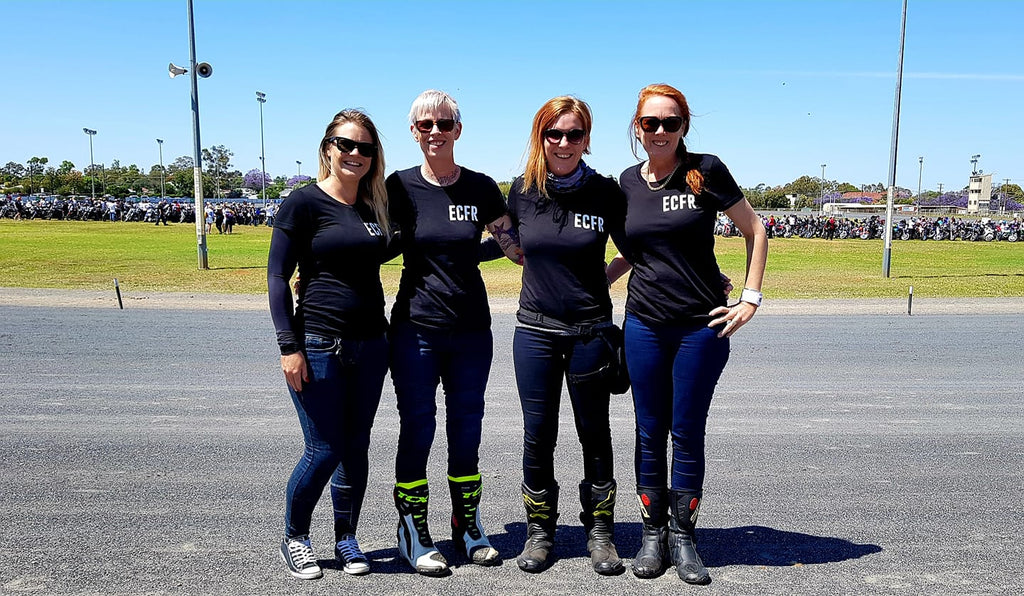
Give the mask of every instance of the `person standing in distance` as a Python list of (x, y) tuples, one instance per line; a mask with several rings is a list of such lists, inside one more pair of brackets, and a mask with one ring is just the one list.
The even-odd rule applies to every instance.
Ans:
[(533, 119), (525, 174), (512, 182), (507, 207), (520, 236), (525, 262), (513, 347), (515, 374), (524, 418), (523, 493), (529, 534), (516, 563), (526, 572), (539, 572), (550, 566), (558, 511), (558, 487), (553, 466), (563, 377), (567, 384), (583, 456), (583, 477), (579, 487), (582, 522), (587, 531), (592, 566), (599, 575), (619, 574), (624, 568), (613, 543), (616, 494), (609, 417), (610, 392), (606, 376), (615, 355), (602, 334), (612, 327), (612, 307), (605, 270), (605, 257), (609, 236), (621, 242), (625, 208), (624, 197), (615, 181), (595, 172), (581, 158), (589, 149), (592, 114), (587, 103), (567, 95), (547, 100)]
[[(301, 426), (305, 448), (286, 485), (285, 534), (279, 551), (291, 575), (306, 580), (323, 576), (309, 539), (312, 511), (329, 481), (334, 514), (334, 553), (346, 574), (367, 574), (371, 568), (355, 537), (359, 515), (367, 484), (370, 431), (381, 395), (388, 357), (383, 291), (379, 275), (381, 263), (388, 258), (389, 225), (384, 177), (384, 158), (377, 129), (365, 113), (350, 109), (339, 112), (328, 125), (319, 147), (319, 181), (294, 191), (281, 206), (273, 228), (268, 261), (268, 290), (270, 307), (281, 353), (281, 366)], [(298, 304), (294, 311), (288, 281), (299, 267)]]
[[(631, 124), (634, 156), (639, 141), (648, 159), (622, 172), (619, 181), (628, 203), (625, 232), (630, 250), (628, 262), (620, 253), (607, 268), (610, 282), (630, 269), (624, 331), (627, 364), (631, 379), (636, 421), (635, 472), (643, 526), (642, 546), (633, 563), (634, 574), (645, 579), (659, 575), (669, 561), (682, 580), (697, 585), (712, 581), (696, 549), (695, 526), (702, 497), (705, 468), (704, 442), (706, 422), (714, 389), (729, 356), (729, 337), (752, 318), (761, 302), (761, 287), (767, 255), (766, 231), (724, 164), (714, 155), (689, 153), (683, 143), (692, 117), (684, 94), (669, 85), (658, 84), (642, 88)], [(740, 301), (730, 307), (721, 291), (723, 281), (714, 254), (714, 226), (717, 212), (724, 211), (742, 232), (746, 245), (746, 276)], [(672, 435), (672, 466), (669, 474), (666, 441)]]
[[(492, 547), (480, 523), (481, 475), (478, 466), (485, 391), (493, 353), (490, 310), (479, 266), (482, 231), (486, 228), (511, 260), (522, 260), (501, 192), (492, 178), (456, 164), (453, 149), (463, 130), (458, 103), (443, 91), (427, 90), (414, 99), (409, 115), (411, 133), (425, 157), (421, 165), (391, 174), (387, 180), (391, 218), (400, 231), (399, 245), (404, 256), (400, 286), (392, 311), (390, 333), (391, 369), (400, 415), (400, 432), (396, 464), (395, 505), (399, 512), (398, 539), (400, 556), (422, 575), (442, 575), (448, 573), (448, 561), (434, 546), (427, 523), (428, 499), (427, 463), (436, 428), (438, 384), (443, 387), (448, 445), (447, 477), (452, 503), (451, 523), (453, 544), (472, 563), (488, 566), (500, 563), (498, 551)], [(488, 258), (500, 258), (504, 253), (498, 250)]]

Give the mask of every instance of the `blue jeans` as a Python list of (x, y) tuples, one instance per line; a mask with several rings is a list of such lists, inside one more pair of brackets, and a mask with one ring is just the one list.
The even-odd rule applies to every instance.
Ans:
[(396, 393), (400, 418), (400, 431), (396, 461), (396, 481), (411, 482), (425, 479), (428, 458), (436, 429), (436, 391), (440, 382), (444, 392), (448, 449), (448, 475), (454, 478), (478, 474), (478, 454), (481, 437), (481, 425), (484, 412), (484, 395), (492, 359), (493, 341), (490, 329), (470, 331), (447, 331), (430, 329), (408, 322), (394, 324), (390, 332), (391, 373)]
[(325, 337), (307, 334), (305, 338), (305, 354), (310, 379), (299, 393), (289, 389), (297, 412), (305, 443), (303, 455), (292, 472), (286, 491), (285, 532), (288, 537), (308, 535), (314, 508), (329, 480), (334, 510), (336, 539), (355, 530), (367, 484), (370, 432), (380, 399), (387, 367), (387, 339), (383, 336), (369, 340), (355, 340)]
[(514, 334), (513, 353), (515, 372), (524, 419), (524, 446), (523, 461), (524, 483), (534, 490), (545, 490), (555, 486), (554, 453), (557, 440), (558, 420), (563, 377), (567, 379), (568, 391), (574, 414), (577, 435), (582, 448), (584, 480), (596, 483), (613, 480), (613, 465), (609, 418), (610, 394), (602, 375), (596, 373), (609, 362), (610, 350), (604, 339), (596, 336), (560, 335), (526, 327), (517, 327)]
[(704, 438), (706, 422), (714, 389), (729, 357), (729, 339), (717, 337), (718, 328), (712, 329), (702, 324), (666, 325), (647, 324), (631, 313), (627, 313), (624, 327), (626, 358), (631, 380), (636, 422), (635, 472), (637, 487), (656, 488), (665, 486), (667, 474), (667, 437), (672, 434), (672, 460), (671, 489), (697, 491), (702, 489), (705, 472)]

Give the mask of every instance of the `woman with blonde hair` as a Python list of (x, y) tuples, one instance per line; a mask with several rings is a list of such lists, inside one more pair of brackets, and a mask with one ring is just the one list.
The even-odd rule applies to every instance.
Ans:
[[(416, 98), (409, 112), (410, 132), (424, 155), (423, 164), (391, 174), (387, 180), (391, 216), (401, 233), (398, 243), (404, 256), (399, 290), (392, 311), (390, 332), (391, 369), (400, 417), (394, 498), (399, 517), (397, 537), (400, 555), (421, 575), (442, 575), (448, 572), (448, 560), (435, 548), (427, 522), (429, 491), (427, 463), (437, 424), (437, 385), (443, 388), (448, 445), (447, 482), (452, 501), (451, 531), (453, 544), (465, 558), (478, 565), (495, 565), (501, 562), (480, 523), (482, 480), (478, 465), (485, 392), (493, 351), (490, 314), (486, 291), (479, 268), (482, 258), (508, 257), (518, 262), (521, 257), (501, 192), (492, 178), (455, 163), (454, 147), (464, 128), (456, 100), (443, 91), (427, 90)], [(480, 255), (481, 236), (485, 228), (502, 249), (489, 256)]]
[[(369, 573), (369, 564), (354, 536), (367, 483), (370, 430), (380, 400), (388, 355), (383, 291), (379, 274), (381, 262), (388, 258), (389, 225), (384, 177), (384, 158), (377, 129), (365, 113), (350, 109), (339, 112), (331, 121), (319, 145), (319, 182), (295, 190), (282, 204), (274, 224), (268, 261), (268, 295), (281, 355), (281, 365), (302, 431), (305, 447), (286, 487), (285, 532), (279, 552), (291, 575), (305, 580), (322, 577), (309, 537), (313, 509), (329, 481), (334, 514), (334, 554), (348, 574)], [(297, 268), (300, 274), (297, 306), (294, 310), (288, 281)]]
[[(648, 158), (623, 172), (618, 180), (628, 202), (625, 231), (629, 249), (628, 261), (619, 254), (607, 268), (611, 282), (631, 268), (624, 326), (626, 358), (632, 384), (636, 423), (635, 475), (643, 525), (642, 545), (633, 562), (633, 572), (641, 578), (656, 577), (670, 562), (681, 579), (695, 585), (712, 581), (696, 549), (695, 525), (702, 497), (705, 468), (704, 441), (706, 422), (714, 389), (729, 356), (729, 338), (754, 316), (762, 298), (760, 290), (767, 256), (766, 231), (725, 165), (714, 155), (688, 152), (684, 142), (692, 117), (684, 94), (669, 85), (659, 84), (642, 88), (630, 126), (635, 156), (639, 142)], [(729, 306), (721, 290), (723, 282), (714, 254), (714, 224), (719, 211), (733, 219), (745, 238), (747, 263), (744, 287), (739, 302)], [(672, 436), (672, 460), (667, 460), (667, 437)]]
[(609, 420), (609, 385), (606, 376), (613, 353), (603, 334), (612, 327), (612, 308), (605, 271), (605, 253), (609, 237), (621, 241), (625, 208), (624, 197), (615, 181), (598, 174), (581, 159), (589, 150), (592, 116), (588, 105), (580, 99), (567, 96), (550, 99), (534, 115), (525, 174), (512, 182), (507, 207), (519, 234), (525, 260), (513, 350), (516, 378), (524, 417), (523, 496), (528, 522), (528, 538), (516, 562), (526, 572), (539, 572), (550, 566), (558, 511), (558, 488), (553, 467), (563, 377), (567, 384), (583, 456), (583, 477), (579, 487), (582, 523), (586, 529), (592, 565), (597, 573), (611, 575), (624, 569), (613, 543), (616, 494)]

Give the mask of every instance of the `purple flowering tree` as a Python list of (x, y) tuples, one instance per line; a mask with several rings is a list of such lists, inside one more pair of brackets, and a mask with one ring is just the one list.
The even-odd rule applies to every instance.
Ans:
[(290, 188), (294, 188), (306, 185), (313, 180), (310, 176), (302, 175), (296, 175), (288, 179), (286, 183), (286, 187)]
[(264, 185), (268, 187), (273, 184), (273, 180), (269, 175), (265, 175), (260, 169), (252, 169), (244, 175), (243, 187), (258, 191), (263, 189)]

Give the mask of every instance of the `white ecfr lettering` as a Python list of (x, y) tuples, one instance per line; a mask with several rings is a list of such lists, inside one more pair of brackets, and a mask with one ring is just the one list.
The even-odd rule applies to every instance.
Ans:
[(585, 214), (574, 214), (574, 227), (583, 229), (594, 230), (600, 232), (604, 232), (603, 225), (603, 217)]
[(372, 236), (378, 237), (383, 235), (381, 229), (379, 225), (375, 223), (368, 223), (364, 222), (364, 226), (371, 237)]
[(449, 217), (450, 221), (478, 221), (477, 212), (477, 206), (473, 205), (449, 205)]
[(663, 197), (663, 212), (667, 212), (684, 209), (695, 209), (695, 196), (691, 194), (687, 194), (685, 195), (668, 195)]

